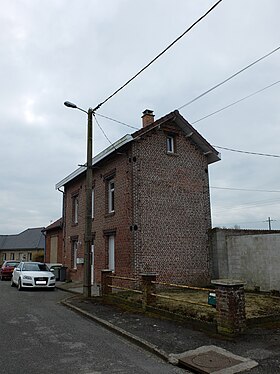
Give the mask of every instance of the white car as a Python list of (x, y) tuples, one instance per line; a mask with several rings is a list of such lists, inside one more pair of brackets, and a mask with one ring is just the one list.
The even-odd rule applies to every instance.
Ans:
[(45, 263), (37, 262), (21, 262), (18, 266), (14, 268), (11, 280), (11, 286), (17, 286), (18, 290), (22, 290), (24, 288), (42, 288), (55, 289), (55, 275), (53, 274)]

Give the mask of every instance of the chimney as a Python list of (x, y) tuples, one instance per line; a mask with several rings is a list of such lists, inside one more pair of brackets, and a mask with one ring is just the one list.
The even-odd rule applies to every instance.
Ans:
[(146, 109), (147, 110), (143, 111), (142, 120), (142, 124), (143, 128), (149, 125), (154, 122), (154, 115), (152, 110)]

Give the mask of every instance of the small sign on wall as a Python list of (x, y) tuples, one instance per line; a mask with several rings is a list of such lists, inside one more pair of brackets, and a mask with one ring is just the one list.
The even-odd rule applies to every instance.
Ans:
[(77, 258), (77, 265), (80, 264), (84, 264), (84, 258)]

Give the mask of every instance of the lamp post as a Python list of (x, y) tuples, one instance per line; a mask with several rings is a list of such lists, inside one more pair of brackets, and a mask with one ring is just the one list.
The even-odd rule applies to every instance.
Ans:
[(87, 140), (87, 152), (86, 175), (86, 199), (85, 222), (84, 245), (84, 266), (83, 289), (83, 295), (86, 297), (91, 297), (91, 257), (92, 235), (92, 155), (93, 151), (92, 150), (93, 143), (92, 138), (92, 117), (94, 112), (92, 108), (90, 108), (86, 111), (78, 107), (74, 104), (68, 101), (65, 101), (64, 105), (71, 108), (77, 109), (85, 113), (87, 113), (88, 117)]

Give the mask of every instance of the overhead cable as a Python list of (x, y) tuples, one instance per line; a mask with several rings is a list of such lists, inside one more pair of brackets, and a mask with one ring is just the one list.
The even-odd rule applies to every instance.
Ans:
[(104, 136), (107, 140), (113, 147), (116, 151), (116, 149), (114, 145), (108, 137), (103, 129), (99, 123), (96, 117), (96, 115), (94, 115), (95, 120), (99, 128), (103, 134)]
[[(241, 153), (245, 154), (261, 156), (277, 158), (280, 158), (280, 155), (271, 154), (265, 153), (255, 152), (240, 150), (220, 146), (216, 145), (211, 145), (215, 148), (221, 149), (233, 152)], [(100, 125), (97, 121), (96, 116), (100, 116), (101, 117), (109, 120), (123, 125), (133, 129), (139, 130), (139, 128), (132, 126), (123, 122), (107, 116), (106, 115), (102, 115), (98, 113), (95, 113), (95, 118), (97, 123), (101, 130), (102, 131), (103, 131)], [(280, 81), (276, 82), (273, 84), (280, 83)], [(257, 92), (263, 91), (265, 88), (264, 89), (263, 89)], [(108, 138), (107, 140), (112, 144)], [(271, 86), (272, 85), (265, 87), (267, 88)], [(106, 137), (107, 137), (105, 133), (104, 135)], [(192, 122), (192, 124), (194, 123), (196, 122)]]
[(249, 191), (256, 192), (265, 192), (280, 193), (280, 190), (268, 190), (256, 189), (252, 189), (236, 188), (222, 187), (210, 186), (211, 189), (216, 189), (231, 190), (242, 191), (246, 191), (251, 192)]
[(185, 35), (196, 25), (212, 11), (217, 5), (223, 1), (224, 0), (219, 0), (204, 14), (197, 20), (187, 29), (178, 37), (161, 52), (147, 64), (131, 78), (125, 83), (115, 91), (103, 101), (96, 106), (93, 110), (94, 111), (98, 110), (99, 108), (119, 92), (130, 83), (157, 60), (167, 51), (177, 42)]
[(110, 117), (103, 115), (99, 113), (96, 113), (94, 114), (101, 117), (112, 121), (123, 125), (133, 129), (139, 130), (139, 128), (135, 127), (120, 121)]
[[(225, 223), (217, 225), (218, 227), (221, 226), (235, 225), (250, 224), (255, 223), (259, 223), (268, 222), (266, 221), (253, 221), (251, 222), (240, 222), (236, 223), (236, 222), (229, 223)], [(257, 229), (252, 229), (255, 230), (259, 230)], [(274, 220), (277, 221), (279, 220)]]
[(224, 147), (213, 145), (213, 147), (229, 151), (234, 152), (242, 153), (247, 154), (262, 156), (278, 158), (280, 158), (280, 155), (269, 154), (263, 153), (254, 152), (239, 150), (229, 148), (225, 147)]
[(279, 46), (267, 54), (258, 59), (246, 66), (229, 77), (221, 82), (215, 85), (209, 89), (193, 99), (180, 107), (177, 109), (179, 110), (189, 105), (197, 100), (201, 98), (215, 89), (227, 82), (246, 70), (259, 62), (264, 59), (271, 55), (280, 49), (280, 46)]
[(230, 107), (235, 105), (240, 102), (253, 96), (265, 90), (274, 86), (275, 85), (280, 83), (280, 80), (277, 81), (257, 91), (242, 98), (224, 107), (209, 114), (195, 121), (190, 122), (193, 124), (194, 124), (199, 122), (222, 111), (229, 108)]

